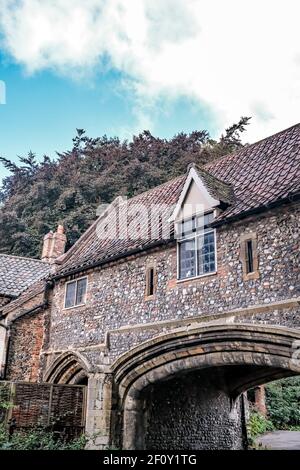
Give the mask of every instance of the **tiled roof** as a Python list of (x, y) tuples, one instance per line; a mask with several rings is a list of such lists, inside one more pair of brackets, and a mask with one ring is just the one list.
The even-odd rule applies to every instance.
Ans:
[[(99, 260), (108, 260), (112, 258), (137, 249), (142, 250), (150, 245), (157, 243), (161, 240), (160, 223), (156, 234), (152, 234), (150, 242), (148, 238), (133, 239), (128, 237), (120, 238), (110, 237), (106, 239), (99, 239), (97, 232), (98, 219), (90, 228), (63, 257), (62, 265), (59, 272), (67, 272), (79, 266), (85, 267)], [(131, 208), (137, 207), (141, 204), (149, 208), (153, 205), (159, 205), (165, 208), (161, 215), (162, 220), (168, 219), (170, 215), (170, 208), (176, 204), (184, 183), (186, 175), (183, 175), (128, 200), (129, 213)], [(109, 225), (111, 212), (105, 220), (105, 224)]]
[(39, 260), (3, 254), (0, 254), (0, 294), (9, 297), (16, 297), (28, 287), (36, 281), (46, 276), (50, 273), (50, 265)]
[[(20, 308), (30, 300), (34, 298), (36, 301), (38, 294), (44, 294), (46, 287), (47, 282), (44, 278), (40, 280), (36, 281), (32, 284), (20, 294), (20, 296), (9, 303), (2, 309), (1, 314), (2, 317), (12, 312), (20, 313), (22, 309)], [(37, 301), (32, 308), (37, 307)]]
[[(217, 191), (217, 194), (230, 204), (218, 217), (217, 221), (228, 221), (235, 217), (244, 215), (253, 209), (268, 208), (271, 204), (288, 198), (300, 192), (300, 123), (277, 134), (251, 145), (245, 147), (239, 151), (214, 161), (198, 171), (209, 192)], [(108, 261), (113, 258), (120, 257), (136, 250), (143, 250), (162, 240), (160, 232), (156, 237), (147, 238), (143, 237), (134, 240), (117, 238), (102, 240), (97, 237), (97, 220), (62, 259), (62, 264), (57, 275), (62, 275), (74, 270), (87, 267), (95, 263)], [(187, 175), (184, 175), (128, 200), (128, 206), (141, 203), (147, 207), (157, 204), (175, 205), (179, 197)], [(161, 217), (168, 218), (170, 213), (167, 209)]]
[(271, 204), (300, 193), (300, 123), (292, 127), (251, 145), (245, 147), (237, 153), (226, 156), (206, 165), (206, 169), (215, 176), (233, 185), (236, 202), (219, 216), (219, 220), (229, 219), (260, 207), (267, 207)]

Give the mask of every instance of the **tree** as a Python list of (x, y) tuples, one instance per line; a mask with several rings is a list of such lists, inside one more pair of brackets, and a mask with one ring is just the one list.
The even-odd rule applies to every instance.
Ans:
[(270, 383), (266, 387), (266, 401), (269, 419), (273, 422), (276, 429), (291, 429), (295, 428), (300, 429), (300, 377), (291, 377), (293, 378), (284, 379)]
[(228, 128), (218, 141), (212, 140), (206, 130), (196, 131), (189, 134), (180, 133), (168, 140), (155, 137), (147, 130), (133, 137), (132, 141), (121, 141), (116, 137), (110, 138), (105, 135), (98, 138), (89, 138), (83, 129), (78, 129), (73, 141), (72, 149), (63, 153), (58, 153), (56, 159), (51, 159), (45, 155), (40, 163), (31, 151), (24, 157), (19, 157), (19, 165), (1, 156), (0, 161), (11, 174), (4, 179), (0, 194), (0, 252), (39, 258), (43, 236), (50, 230), (55, 228), (60, 223), (66, 227), (69, 248), (88, 227), (96, 217), (96, 208), (101, 203), (109, 203), (118, 195), (130, 197), (186, 172), (188, 164), (194, 162), (201, 166), (212, 160), (242, 147), (240, 135), (249, 123), (249, 118), (242, 117), (238, 123)]

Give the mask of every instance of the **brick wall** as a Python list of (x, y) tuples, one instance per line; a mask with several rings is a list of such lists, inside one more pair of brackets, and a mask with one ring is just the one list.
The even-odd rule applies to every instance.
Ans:
[(8, 352), (6, 368), (6, 379), (10, 380), (29, 381), (36, 381), (41, 378), (42, 374), (43, 365), (41, 353), (44, 342), (48, 334), (47, 324), (48, 326), (49, 311), (40, 308), (45, 305), (45, 285), (44, 281), (38, 281), (25, 291), (15, 300), (9, 303), (3, 310), (4, 317), (2, 321), (6, 326), (9, 337)]
[(6, 379), (14, 381), (29, 381), (33, 382), (38, 381), (40, 374), (40, 354), (42, 347), (44, 338), (45, 312), (40, 311), (32, 314), (22, 316), (13, 323), (11, 327), (10, 336)]

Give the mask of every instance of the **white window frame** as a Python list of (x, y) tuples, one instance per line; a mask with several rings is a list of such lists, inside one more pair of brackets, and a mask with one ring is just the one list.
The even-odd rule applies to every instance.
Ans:
[[(88, 276), (82, 276), (82, 277), (71, 280), (66, 282), (64, 286), (65, 289), (64, 294), (64, 310), (74, 309), (75, 308), (86, 305), (86, 301), (88, 288)], [(83, 279), (86, 279), (86, 290), (85, 294), (84, 303), (78, 304), (68, 307), (66, 307), (66, 302), (67, 288), (68, 284), (76, 282), (76, 287), (75, 298), (76, 300), (77, 290), (77, 282)]]
[[(217, 232), (215, 228), (211, 228), (207, 233), (212, 232), (214, 233), (215, 257), (215, 270), (211, 272), (184, 278), (180, 278), (180, 243), (186, 241), (190, 239), (194, 239), (196, 244), (195, 249), (196, 257), (195, 264), (195, 268), (196, 274), (198, 271), (198, 267), (197, 244), (197, 238), (204, 235), (204, 232), (199, 234), (195, 233), (189, 236), (184, 237), (177, 240), (177, 283), (184, 282), (213, 275), (217, 273), (218, 268), (217, 263)], [(196, 213), (188, 219), (181, 219), (176, 221), (176, 225), (181, 223), (185, 220), (189, 220), (193, 217), (197, 217), (200, 215), (206, 215), (213, 212), (215, 219), (216, 215), (216, 210), (207, 210), (204, 214), (200, 213)]]

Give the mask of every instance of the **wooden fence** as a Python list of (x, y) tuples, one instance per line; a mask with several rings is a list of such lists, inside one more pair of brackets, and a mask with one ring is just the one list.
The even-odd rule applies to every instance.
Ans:
[(3, 406), (0, 407), (0, 420), (8, 426), (13, 426), (14, 429), (23, 429), (41, 426), (64, 435), (68, 438), (78, 437), (84, 430), (85, 424), (86, 396), (86, 387), (79, 385), (67, 385), (43, 383), (14, 382), (0, 381), (0, 401), (8, 403), (9, 407)]

